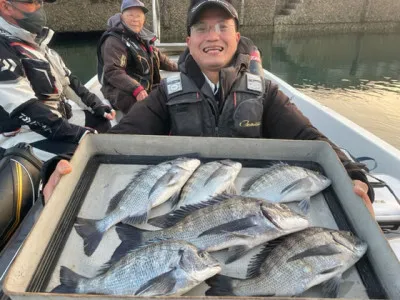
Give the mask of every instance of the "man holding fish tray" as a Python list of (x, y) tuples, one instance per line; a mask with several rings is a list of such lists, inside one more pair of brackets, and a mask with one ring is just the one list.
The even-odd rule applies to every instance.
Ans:
[[(179, 295), (206, 280), (210, 286), (207, 295), (274, 296), (292, 296), (299, 295), (314, 286), (325, 282), (324, 295), (336, 296), (341, 275), (363, 256), (367, 248), (365, 243), (347, 232), (311, 227), (312, 222), (299, 212), (282, 203), (308, 199), (331, 185), (329, 179), (309, 170), (281, 163), (265, 169), (263, 174), (250, 179), (239, 192), (233, 188), (242, 164), (228, 160), (214, 161), (201, 164), (197, 159), (180, 157), (141, 169), (130, 182), (109, 201), (107, 212), (97, 219), (89, 219), (85, 212), (75, 219), (74, 231), (86, 257), (98, 254), (97, 248), (116, 247), (109, 261), (97, 276), (84, 277), (84, 270), (74, 271), (71, 263), (61, 262), (59, 281), (52, 292), (91, 293), (145, 296)], [(276, 86), (261, 76), (250, 72), (252, 45), (238, 33), (238, 14), (230, 2), (222, 0), (192, 0), (187, 17), (188, 47), (179, 60), (179, 75), (167, 78), (144, 100), (135, 104), (129, 112), (109, 133), (126, 134), (233, 137), (330, 141), (317, 130)], [(371, 200), (374, 196), (363, 171), (359, 165), (349, 163), (344, 154), (331, 143), (355, 184), (355, 190), (363, 199), (373, 215)], [(50, 195), (55, 184), (65, 172), (57, 167), (44, 191), (46, 198)], [(169, 200), (172, 208), (167, 214), (155, 217), (151, 215), (151, 209)], [(229, 274), (229, 266), (248, 266), (246, 280), (237, 280), (235, 274)], [(111, 243), (106, 234), (114, 227), (121, 244)], [(185, 248), (197, 248), (198, 257), (187, 260)], [(263, 252), (251, 258), (252, 250), (268, 242)], [(203, 259), (209, 255), (218, 259), (223, 276), (217, 275), (219, 267), (215, 261)], [(305, 213), (308, 209), (308, 201), (301, 201), (300, 207)], [(149, 224), (160, 230), (145, 230), (141, 227)], [(269, 190), (268, 202), (262, 199), (265, 189)], [(167, 256), (158, 249), (171, 248)], [(188, 280), (188, 274), (198, 278), (195, 282)], [(176, 245), (180, 240), (189, 243)]]
[[(188, 11), (187, 22), (187, 49), (179, 59), (179, 75), (164, 79), (159, 87), (150, 93), (146, 100), (136, 104), (118, 125), (110, 129), (109, 133), (124, 134), (236, 137), (241, 138), (257, 138), (303, 140), (318, 140), (330, 142), (354, 183), (354, 190), (363, 200), (373, 215), (372, 201), (375, 193), (369, 184), (362, 166), (353, 163), (326, 137), (313, 126), (310, 122), (277, 86), (262, 76), (250, 72), (250, 66), (256, 58), (250, 53), (254, 47), (247, 39), (240, 36), (238, 14), (230, 1), (220, 0), (192, 0)], [(56, 171), (52, 180), (45, 190), (45, 195), (50, 195), (54, 187), (53, 180), (57, 182), (63, 173)], [(306, 180), (297, 182), (298, 186), (306, 187), (311, 183)]]

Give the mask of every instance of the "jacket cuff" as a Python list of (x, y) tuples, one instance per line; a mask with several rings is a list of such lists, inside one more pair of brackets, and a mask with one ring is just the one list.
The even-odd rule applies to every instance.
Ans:
[(143, 86), (140, 86), (133, 91), (133, 96), (136, 98), (140, 92), (144, 90)]

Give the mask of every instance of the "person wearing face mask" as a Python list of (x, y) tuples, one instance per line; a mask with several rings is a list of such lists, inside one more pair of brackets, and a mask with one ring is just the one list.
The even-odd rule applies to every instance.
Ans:
[(108, 106), (104, 105), (98, 97), (86, 89), (79, 80), (65, 65), (61, 57), (53, 50), (47, 46), (55, 32), (46, 27), (46, 16), (42, 2), (55, 2), (55, 0), (0, 0), (0, 147), (7, 149), (21, 142), (29, 143), (33, 148), (33, 152), (42, 160), (46, 160), (58, 154), (66, 152), (73, 152), (79, 142), (86, 133), (104, 132), (110, 128), (110, 121), (114, 118), (115, 112)]
[[(87, 90), (65, 65), (60, 56), (47, 46), (54, 32), (46, 27), (46, 15), (43, 8), (43, 2), (55, 2), (55, 0), (0, 0), (0, 188), (2, 192), (0, 199), (0, 250), (13, 235), (26, 215), (36, 203), (41, 204), (39, 198), (39, 189), (43, 162), (60, 154), (73, 152), (83, 137), (88, 133), (105, 132), (111, 127), (110, 122), (115, 116), (115, 111), (111, 107), (104, 105), (98, 97)], [(76, 100), (80, 106), (70, 100)]]
[(170, 71), (177, 71), (177, 64), (173, 62), (164, 54), (159, 51), (154, 45), (156, 37), (153, 33), (144, 27), (145, 19), (145, 14), (149, 11), (140, 0), (122, 0), (121, 12), (111, 17), (108, 21), (108, 29), (101, 38), (98, 44), (97, 56), (98, 58), (98, 78), (102, 86), (101, 90), (105, 98), (109, 100), (113, 107), (125, 114), (129, 111), (133, 104), (146, 98), (149, 92), (157, 86), (160, 82), (160, 69)]

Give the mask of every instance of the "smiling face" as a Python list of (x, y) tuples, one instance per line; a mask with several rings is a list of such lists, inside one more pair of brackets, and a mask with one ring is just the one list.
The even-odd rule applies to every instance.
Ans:
[(131, 30), (136, 33), (139, 33), (143, 28), (145, 21), (145, 16), (144, 12), (141, 8), (135, 7), (125, 9), (122, 14), (122, 19), (126, 26), (128, 26), (130, 30)]
[(218, 72), (230, 63), (237, 49), (238, 43), (240, 39), (240, 33), (236, 31), (235, 20), (223, 9), (215, 7), (211, 9), (205, 9), (201, 14), (198, 21), (191, 27), (191, 36), (187, 37), (187, 42), (191, 55), (205, 74)]

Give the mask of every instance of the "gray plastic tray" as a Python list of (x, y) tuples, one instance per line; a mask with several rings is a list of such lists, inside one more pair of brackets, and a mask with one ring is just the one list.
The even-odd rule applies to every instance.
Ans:
[[(62, 295), (44, 293), (59, 284), (59, 266), (64, 265), (85, 276), (94, 276), (98, 268), (107, 261), (120, 242), (113, 229), (106, 234), (95, 253), (90, 257), (84, 256), (82, 240), (72, 228), (74, 217), (97, 218), (102, 217), (105, 212), (109, 199), (127, 183), (136, 171), (148, 164), (156, 163), (171, 157), (191, 154), (205, 160), (225, 158), (243, 161), (245, 166), (240, 173), (236, 183), (238, 188), (261, 167), (269, 161), (283, 161), (320, 167), (332, 181), (332, 187), (328, 193), (320, 194), (313, 198), (309, 218), (312, 225), (333, 228), (342, 228), (348, 226), (370, 245), (361, 272), (370, 272), (361, 278), (359, 270), (354, 267), (344, 274), (344, 282), (339, 296), (348, 299), (368, 299), (368, 294), (379, 295), (379, 291), (370, 291), (364, 284), (362, 279), (368, 279), (370, 285), (375, 279), (376, 286), (371, 290), (381, 287), (390, 299), (397, 299), (400, 294), (400, 265), (398, 261), (376, 223), (361, 200), (353, 193), (351, 181), (332, 148), (327, 143), (314, 141), (293, 141), (250, 139), (239, 139), (106, 135), (88, 136), (82, 142), (72, 160), (73, 173), (63, 178), (30, 235), (12, 267), (4, 284), (4, 290), (13, 299), (68, 299), (75, 297), (82, 299), (108, 299), (117, 298), (112, 296)], [(247, 262), (258, 249), (256, 249), (241, 260), (225, 269), (225, 274), (242, 278), (247, 268)], [(185, 296), (203, 296), (207, 286), (203, 283)], [(320, 289), (316, 287), (301, 296), (306, 297), (320, 297)], [(338, 211), (332, 211), (332, 206), (327, 204), (328, 195), (332, 204), (337, 205)], [(165, 205), (160, 207), (158, 213), (167, 208)], [(132, 297), (118, 297), (118, 299), (131, 299)], [(183, 297), (174, 297), (168, 299), (179, 299)]]

